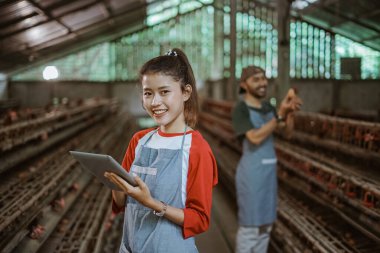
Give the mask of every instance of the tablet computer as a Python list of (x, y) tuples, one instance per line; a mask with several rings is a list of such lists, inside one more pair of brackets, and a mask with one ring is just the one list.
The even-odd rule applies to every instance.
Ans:
[(107, 179), (104, 175), (105, 172), (112, 172), (118, 175), (124, 179), (130, 184), (134, 186), (137, 185), (131, 173), (129, 173), (115, 160), (111, 156), (103, 154), (99, 154), (83, 152), (75, 151), (69, 151), (72, 156), (86, 169), (94, 175), (105, 185), (110, 188), (114, 190), (121, 190), (119, 187)]

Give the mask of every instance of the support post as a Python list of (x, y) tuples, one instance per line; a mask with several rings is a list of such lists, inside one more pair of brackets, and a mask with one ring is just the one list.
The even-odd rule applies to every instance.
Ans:
[(287, 91), (290, 87), (290, 77), (289, 79), (290, 66), (290, 11), (292, 0), (277, 0), (277, 5), (278, 25), (277, 30), (278, 28), (278, 76), (276, 82), (276, 98), (278, 104), (285, 95)]
[(230, 37), (229, 35), (230, 43), (230, 74), (227, 85), (226, 94), (226, 99), (229, 100), (233, 100), (237, 97), (236, 90), (237, 92), (236, 85), (236, 79), (235, 75), (236, 69), (236, 19), (236, 0), (230, 0)]

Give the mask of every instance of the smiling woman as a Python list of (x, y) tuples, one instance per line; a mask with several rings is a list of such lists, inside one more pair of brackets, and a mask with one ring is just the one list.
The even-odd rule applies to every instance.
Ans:
[(179, 49), (173, 49), (166, 55), (154, 58), (144, 64), (140, 71), (143, 105), (145, 109), (158, 126), (158, 128), (149, 128), (136, 133), (129, 144), (122, 164), (125, 169), (136, 174), (135, 178), (138, 186), (134, 187), (113, 173), (105, 173), (107, 177), (124, 191), (112, 191), (114, 213), (125, 211), (125, 218), (123, 236), (119, 252), (169, 252), (198, 252), (193, 236), (207, 230), (211, 218), (212, 188), (217, 184), (217, 170), (215, 158), (208, 144), (203, 138), (199, 132), (193, 129), (196, 125), (198, 113), (198, 103), (196, 85), (192, 69), (185, 54)]
[(151, 117), (155, 120), (157, 124), (161, 126), (161, 131), (169, 133), (174, 133), (182, 131), (185, 127), (184, 108), (184, 103), (188, 100), (193, 90), (189, 84), (185, 85), (184, 91), (182, 91), (180, 82), (173, 79), (172, 77), (158, 73), (145, 74), (142, 79), (143, 93), (143, 106)]

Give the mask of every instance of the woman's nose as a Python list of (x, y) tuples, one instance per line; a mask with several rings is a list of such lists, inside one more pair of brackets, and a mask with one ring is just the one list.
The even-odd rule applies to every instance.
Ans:
[(161, 100), (160, 96), (154, 96), (152, 100), (151, 106), (152, 104), (152, 106), (159, 105), (160, 105), (162, 101)]

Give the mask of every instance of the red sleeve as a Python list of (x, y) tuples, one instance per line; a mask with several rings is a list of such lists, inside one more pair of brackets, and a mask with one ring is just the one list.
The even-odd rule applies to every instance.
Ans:
[[(135, 150), (137, 146), (139, 141), (144, 135), (152, 130), (153, 129), (145, 129), (134, 134), (134, 135), (129, 143), (128, 147), (121, 165), (125, 170), (129, 172), (135, 157)], [(112, 210), (114, 214), (116, 214), (124, 211), (125, 207), (118, 207), (112, 199)]]
[(201, 233), (208, 229), (210, 221), (212, 201), (212, 188), (216, 185), (218, 180), (217, 175), (217, 167), (215, 158), (208, 144), (198, 132), (194, 132), (189, 157), (189, 167), (187, 179), (187, 197), (185, 205), (184, 214), (183, 235), (185, 239)]

